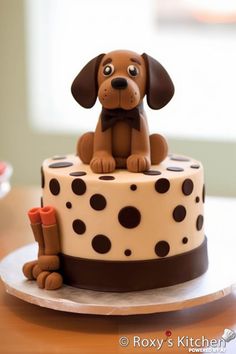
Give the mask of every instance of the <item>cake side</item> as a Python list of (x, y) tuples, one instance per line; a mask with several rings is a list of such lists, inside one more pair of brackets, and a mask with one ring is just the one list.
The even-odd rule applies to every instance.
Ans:
[(108, 175), (101, 175), (92, 173), (90, 167), (80, 162), (77, 156), (70, 155), (61, 160), (47, 159), (43, 165), (43, 204), (56, 207), (61, 237), (61, 247), (62, 253), (71, 256), (91, 259), (123, 261), (128, 260), (146, 260), (174, 256), (191, 250), (200, 246), (204, 240), (203, 216), (204, 190), (203, 167), (198, 161), (185, 157), (168, 156), (160, 165), (154, 166), (149, 172), (133, 174), (125, 170), (118, 170)]

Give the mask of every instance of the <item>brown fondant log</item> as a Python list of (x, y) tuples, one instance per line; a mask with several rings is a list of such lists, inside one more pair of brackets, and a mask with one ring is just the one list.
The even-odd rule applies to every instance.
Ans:
[(37, 223), (35, 224), (31, 224), (32, 231), (36, 242), (38, 243), (38, 256), (40, 256), (44, 254), (45, 248), (44, 239), (43, 234), (42, 227), (41, 223)]
[(54, 225), (47, 226), (43, 225), (43, 227), (42, 225), (44, 238), (45, 248), (45, 255), (57, 255), (60, 251), (59, 234), (57, 225), (56, 224)]
[(31, 226), (35, 240), (38, 244), (38, 259), (24, 264), (23, 269), (24, 274), (29, 280), (37, 279), (37, 283), (40, 288), (44, 288), (50, 290), (58, 289), (62, 285), (63, 281), (61, 274), (50, 271), (58, 270), (60, 266), (60, 260), (57, 255), (60, 250), (59, 234), (56, 220), (55, 211), (53, 207), (48, 206), (48, 207), (29, 209), (28, 215), (31, 222)]
[(58, 226), (57, 228), (55, 210), (53, 207), (47, 206), (45, 207), (40, 209), (40, 215), (42, 222), (43, 235), (44, 239), (45, 249), (44, 255), (57, 255), (60, 251), (60, 244)]
[(38, 244), (38, 256), (44, 254), (44, 242), (42, 229), (40, 213), (40, 208), (36, 207), (37, 208), (33, 208), (28, 211), (28, 216), (30, 220), (31, 224), (31, 226), (35, 240)]

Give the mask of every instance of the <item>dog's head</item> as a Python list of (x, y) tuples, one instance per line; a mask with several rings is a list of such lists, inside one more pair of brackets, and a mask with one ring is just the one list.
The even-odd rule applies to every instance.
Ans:
[(154, 109), (159, 109), (165, 106), (170, 100), (174, 93), (174, 86), (167, 72), (161, 64), (153, 58), (146, 54), (139, 55), (130, 51), (118, 50), (105, 54), (101, 54), (90, 61), (81, 71), (75, 79), (72, 85), (72, 94), (76, 101), (82, 106), (86, 108), (90, 108), (96, 103), (97, 96), (103, 107), (110, 109), (121, 108), (127, 110), (133, 109), (139, 105), (146, 93), (148, 106)]

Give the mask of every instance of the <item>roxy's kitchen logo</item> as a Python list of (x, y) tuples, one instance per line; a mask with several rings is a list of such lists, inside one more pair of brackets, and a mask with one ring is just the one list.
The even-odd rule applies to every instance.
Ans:
[(143, 348), (143, 349), (154, 348), (159, 351), (165, 348), (186, 348), (189, 352), (202, 353), (226, 353), (226, 344), (236, 338), (236, 334), (233, 330), (229, 329), (225, 329), (223, 334), (221, 338), (219, 339), (214, 338), (210, 339), (204, 336), (196, 338), (188, 336), (178, 336), (171, 339), (172, 333), (170, 330), (166, 330), (164, 338), (153, 337), (153, 338), (142, 337), (137, 335), (130, 337), (123, 336), (119, 338), (119, 342), (120, 346), (124, 347)]

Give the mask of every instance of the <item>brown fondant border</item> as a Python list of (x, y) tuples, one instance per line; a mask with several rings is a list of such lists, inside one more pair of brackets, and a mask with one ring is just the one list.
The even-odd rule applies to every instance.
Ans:
[(162, 287), (169, 286), (184, 282), (195, 278), (201, 275), (206, 271), (208, 267), (207, 238), (205, 237), (203, 243), (198, 247), (188, 252), (178, 255), (170, 257), (149, 260), (137, 261), (108, 261), (87, 259), (70, 256), (64, 254), (60, 254), (61, 264), (61, 272), (63, 276), (64, 283), (75, 287), (100, 291), (107, 291), (122, 292), (143, 290)]

